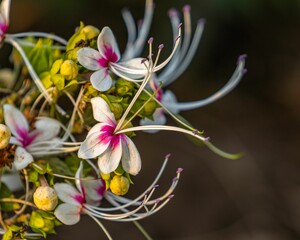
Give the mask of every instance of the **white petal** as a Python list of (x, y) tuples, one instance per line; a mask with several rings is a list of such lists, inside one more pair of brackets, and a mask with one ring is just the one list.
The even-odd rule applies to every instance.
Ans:
[[(162, 108), (157, 108), (153, 114), (153, 120), (149, 119), (150, 118), (145, 118), (140, 120), (140, 125), (144, 126), (147, 125), (165, 125), (167, 119)], [(155, 133), (159, 131), (160, 130), (145, 130), (145, 132), (150, 133)]]
[(18, 170), (14, 172), (8, 173), (3, 174), (1, 181), (6, 184), (8, 188), (12, 191), (19, 191), (24, 189), (24, 185), (21, 180), (21, 178)]
[(11, 143), (9, 144), (12, 144), (20, 146), (22, 145), (20, 141), (16, 138), (15, 137), (11, 137), (9, 142)]
[(93, 115), (94, 119), (100, 122), (107, 123), (113, 126), (114, 125), (116, 125), (116, 121), (114, 115), (111, 111), (109, 106), (103, 98), (99, 97), (96, 97), (91, 99), (91, 102), (93, 110)]
[(121, 136), (117, 136), (113, 145), (112, 143), (105, 152), (98, 157), (98, 165), (100, 170), (105, 174), (107, 174), (114, 171), (118, 166), (122, 155), (122, 151)]
[(56, 183), (54, 186), (54, 188), (57, 194), (59, 199), (66, 203), (74, 205), (81, 205), (81, 201), (83, 198), (82, 194), (77, 191), (73, 186), (66, 183)]
[(163, 104), (172, 112), (176, 114), (180, 112), (179, 111), (177, 108), (175, 108), (177, 101), (175, 94), (172, 91), (168, 90), (163, 94), (162, 103)]
[(78, 157), (84, 159), (91, 159), (96, 157), (103, 153), (108, 147), (110, 143), (110, 141), (109, 137), (107, 138), (101, 139), (101, 133), (93, 133), (89, 135), (83, 143), (82, 143), (78, 152)]
[(103, 68), (93, 73), (90, 78), (91, 83), (94, 88), (101, 92), (102, 92), (106, 91), (110, 89), (112, 85), (112, 80), (108, 72), (107, 68)]
[(87, 203), (91, 204), (100, 203), (100, 201), (103, 197), (105, 190), (105, 182), (104, 184), (103, 180), (94, 180), (88, 181), (90, 180), (84, 180), (86, 181), (82, 181), (82, 186), (84, 189), (85, 190)]
[(9, 18), (10, 8), (11, 0), (2, 0), (0, 7), (0, 14), (3, 15), (4, 19), (6, 24), (9, 24)]
[(4, 113), (4, 119), (6, 124), (10, 130), (13, 135), (20, 139), (22, 139), (22, 132), (28, 132), (29, 130), (29, 126), (27, 121), (21, 111), (14, 107), (14, 106), (7, 104), (6, 103), (3, 107)]
[(98, 37), (97, 43), (99, 52), (101, 53), (101, 55), (105, 57), (105, 50), (107, 47), (111, 47), (113, 52), (117, 55), (117, 62), (120, 58), (120, 54), (118, 46), (114, 36), (110, 28), (108, 27), (104, 27)]
[(99, 60), (102, 56), (101, 55), (97, 50), (90, 48), (84, 47), (77, 51), (77, 55), (79, 63), (86, 68), (93, 71), (96, 71), (102, 68), (99, 64)]
[(147, 73), (148, 71), (145, 65), (145, 64), (149, 63), (147, 61), (144, 63), (141, 62), (145, 60), (142, 58), (135, 58), (127, 61), (116, 63), (111, 63), (116, 69), (126, 76), (133, 79), (140, 79), (144, 77)]
[(63, 223), (67, 225), (73, 225), (79, 222), (80, 218), (81, 206), (78, 206), (66, 203), (63, 203), (58, 206), (55, 211), (54, 214), (56, 217), (58, 219)]
[(135, 145), (129, 137), (125, 136), (126, 138), (124, 142), (123, 143), (123, 149), (122, 160), (121, 158), (123, 168), (125, 171), (133, 175), (137, 175), (139, 172), (141, 168), (141, 160), (140, 155)]
[(24, 148), (20, 147), (17, 147), (16, 152), (15, 150), (14, 165), (17, 170), (21, 170), (25, 168), (31, 163), (34, 161), (34, 160), (31, 154), (27, 152)]
[(88, 133), (87, 137), (92, 134), (95, 133), (96, 133), (100, 134), (102, 131), (103, 127), (107, 126), (107, 123), (97, 123), (96, 125), (92, 127)]
[(35, 138), (33, 142), (36, 142), (50, 140), (57, 136), (59, 134), (60, 130), (60, 125), (58, 121), (54, 119), (48, 118), (43, 118), (35, 122), (35, 127), (38, 132), (38, 134), (36, 138)]

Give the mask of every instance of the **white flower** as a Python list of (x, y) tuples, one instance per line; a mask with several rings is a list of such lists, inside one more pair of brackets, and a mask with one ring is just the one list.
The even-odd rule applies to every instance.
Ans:
[[(143, 74), (146, 70), (141, 58), (131, 59), (130, 61), (118, 63), (120, 59), (120, 54), (114, 35), (109, 27), (104, 27), (98, 37), (97, 43), (98, 47), (98, 51), (91, 48), (82, 48), (77, 52), (78, 58), (79, 63), (89, 70), (96, 71), (91, 76), (90, 80), (94, 88), (100, 91), (105, 91), (111, 88), (112, 84), (112, 79), (109, 74), (109, 70), (113, 71), (119, 75), (125, 74), (128, 78), (132, 78), (137, 79), (142, 77), (141, 70)], [(131, 68), (132, 72), (123, 71), (122, 68)], [(120, 72), (116, 71), (116, 69), (120, 69)]]
[(29, 125), (26, 119), (22, 113), (18, 109), (11, 105), (5, 104), (3, 108), (4, 110), (4, 119), (6, 124), (10, 130), (13, 136), (10, 139), (10, 143), (18, 146), (15, 153), (14, 165), (18, 171), (26, 167), (32, 162), (34, 161), (33, 156), (47, 155), (47, 151), (48, 151), (59, 144), (59, 139), (56, 138), (60, 131), (60, 124), (55, 119), (45, 118), (35, 121), (35, 130), (30, 131)]
[(71, 185), (66, 183), (57, 183), (53, 186), (60, 200), (64, 202), (57, 207), (54, 213), (57, 218), (63, 223), (67, 225), (72, 225), (77, 223), (80, 219), (80, 215), (84, 208), (85, 204), (90, 204), (94, 206), (99, 205), (105, 191), (105, 185), (104, 181), (100, 179), (96, 180), (91, 179), (90, 181), (86, 180), (87, 181), (81, 181), (80, 178), (82, 169), (82, 165), (81, 163), (76, 174), (76, 185), (77, 189)]
[(93, 127), (89, 132), (85, 140), (82, 144), (78, 152), (78, 157), (85, 159), (89, 159), (98, 157), (98, 166), (101, 171), (106, 174), (115, 170), (121, 161), (125, 171), (133, 175), (137, 175), (141, 168), (141, 159), (138, 151), (131, 139), (124, 134), (119, 134), (115, 132), (117, 124), (113, 114), (108, 105), (102, 98), (98, 97), (91, 99), (94, 119), (100, 122)]

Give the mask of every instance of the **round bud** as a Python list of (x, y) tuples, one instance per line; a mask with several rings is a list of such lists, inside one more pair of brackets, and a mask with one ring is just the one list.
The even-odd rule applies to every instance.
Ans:
[(98, 36), (100, 32), (99, 29), (93, 26), (89, 25), (86, 26), (82, 29), (80, 33), (84, 33), (87, 39), (91, 39)]
[(33, 195), (33, 199), (36, 206), (41, 210), (46, 211), (50, 211), (54, 210), (58, 203), (58, 199), (57, 194), (54, 189), (48, 186), (41, 186), (37, 188)]
[(124, 195), (128, 192), (130, 184), (127, 178), (123, 176), (121, 176), (115, 175), (111, 181), (110, 184), (110, 188), (113, 193), (117, 195)]
[(76, 78), (78, 74), (78, 67), (76, 63), (71, 60), (67, 60), (63, 62), (60, 68), (60, 72), (63, 77), (67, 80), (71, 80)]
[(6, 125), (2, 124), (0, 124), (0, 149), (3, 149), (7, 147), (9, 143), (11, 135), (11, 133), (9, 129)]

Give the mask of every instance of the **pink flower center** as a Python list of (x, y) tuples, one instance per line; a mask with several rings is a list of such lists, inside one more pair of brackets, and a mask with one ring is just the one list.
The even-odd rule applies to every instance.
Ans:
[(18, 141), (19, 140), (22, 146), (22, 147), (26, 147), (32, 143), (34, 139), (38, 136), (38, 132), (33, 133), (35, 134), (31, 134), (25, 129), (17, 128), (16, 130), (19, 136), (19, 137)]
[(78, 195), (80, 194), (74, 196), (74, 200), (78, 202), (78, 203), (82, 205), (82, 204), (86, 203), (86, 200), (84, 196), (82, 195)]
[(98, 59), (98, 62), (101, 67), (105, 67), (106, 68), (108, 67), (110, 62), (116, 62), (118, 61), (118, 57), (116, 53), (115, 53), (110, 45), (105, 45), (104, 48), (104, 56), (102, 58)]
[(124, 134), (114, 134), (115, 126), (106, 125), (102, 127), (100, 131), (102, 133), (99, 135), (99, 139), (102, 144), (105, 144), (110, 143), (110, 147), (113, 149), (114, 149), (120, 144), (120, 140), (122, 140)]

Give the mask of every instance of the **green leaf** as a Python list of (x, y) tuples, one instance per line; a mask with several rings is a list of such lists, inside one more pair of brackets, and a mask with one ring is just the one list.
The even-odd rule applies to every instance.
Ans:
[[(5, 183), (1, 183), (0, 194), (0, 198), (9, 198), (13, 197), (13, 195)], [(1, 208), (1, 210), (5, 211), (6, 212), (13, 211), (14, 209), (14, 203), (4, 202), (0, 204)]]
[(53, 172), (58, 174), (72, 176), (73, 174), (68, 165), (63, 161), (58, 158), (51, 158), (50, 160), (49, 158), (49, 163), (53, 171)]
[(3, 236), (2, 240), (12, 240), (13, 238), (13, 233), (11, 229), (7, 230)]

